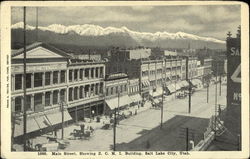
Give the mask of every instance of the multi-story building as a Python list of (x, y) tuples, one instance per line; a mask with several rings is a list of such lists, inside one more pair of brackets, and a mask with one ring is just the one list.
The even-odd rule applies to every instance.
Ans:
[(125, 108), (131, 104), (132, 102), (128, 95), (128, 77), (126, 74), (122, 73), (116, 73), (118, 74), (114, 74), (106, 75), (105, 81), (106, 85), (105, 96), (105, 100), (106, 104), (105, 109), (105, 114), (108, 115), (112, 113), (115, 108), (118, 108), (118, 110), (121, 110)]
[(207, 58), (201, 61), (203, 66), (204, 66), (204, 74), (203, 83), (205, 83), (210, 80), (212, 73), (212, 59), (211, 58)]
[[(167, 86), (171, 87), (170, 94), (180, 89), (183, 85), (187, 86), (188, 83), (182, 81), (186, 79), (186, 57), (170, 56), (164, 56), (164, 52), (162, 52), (164, 58), (158, 59), (153, 56), (138, 56), (143, 53), (137, 53), (137, 58), (132, 58), (132, 56), (129, 56), (130, 53), (122, 51), (114, 51), (111, 55), (108, 63), (106, 68), (108, 73), (115, 73), (120, 72), (127, 73), (129, 79), (139, 78), (140, 94), (144, 100), (149, 99), (150, 96), (156, 97), (161, 95), (165, 91), (166, 93)], [(192, 79), (197, 76), (197, 69), (196, 71), (197, 63), (197, 58), (193, 57), (189, 57), (188, 63), (189, 67), (189, 71), (188, 78)], [(155, 56), (158, 56), (158, 54), (154, 53)]]
[[(26, 47), (27, 70), (26, 79), (26, 93), (27, 133), (39, 132), (43, 132), (43, 130), (54, 130), (62, 123), (61, 115), (63, 111), (64, 117), (65, 122), (74, 120), (83, 119), (86, 117), (90, 117), (91, 111), (94, 110), (94, 116), (103, 113), (104, 94), (103, 96), (104, 82), (105, 66), (103, 62), (84, 62), (80, 60), (78, 61), (71, 60), (71, 56), (64, 52), (50, 45), (42, 43), (35, 43)], [(11, 80), (11, 101), (12, 111), (16, 118), (22, 119), (24, 107), (24, 78), (23, 49), (12, 51)], [(21, 120), (20, 125), (15, 125), (14, 135), (15, 137), (23, 135), (23, 125)]]

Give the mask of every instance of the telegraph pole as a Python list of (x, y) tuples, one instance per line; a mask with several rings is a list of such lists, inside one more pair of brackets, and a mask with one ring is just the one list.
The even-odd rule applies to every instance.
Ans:
[[(162, 101), (161, 114), (161, 123), (160, 127), (162, 130), (163, 124), (163, 96), (164, 96), (162, 91)], [(162, 90), (163, 88), (163, 83), (162, 85)]]
[(209, 101), (209, 84), (210, 86), (208, 79), (207, 80), (207, 104)]
[(62, 103), (60, 103), (61, 105), (62, 121), (61, 128), (62, 131), (60, 132), (62, 133), (61, 136), (62, 141), (64, 138), (64, 107), (63, 103), (64, 101), (62, 97), (60, 102)]
[(113, 140), (113, 150), (116, 151), (116, 109), (118, 108), (115, 108), (114, 117), (114, 122), (113, 135), (114, 133)]
[(189, 102), (188, 109), (188, 113), (191, 113), (191, 84), (190, 80), (188, 76), (189, 71), (188, 70), (188, 62), (189, 58), (187, 56), (186, 59), (186, 80), (189, 84)]
[(216, 129), (217, 121), (216, 117), (217, 113), (217, 62), (216, 65), (216, 77), (215, 90), (215, 137), (216, 135), (217, 130)]
[(118, 116), (119, 114), (120, 97), (120, 91), (118, 91), (118, 106), (119, 107), (115, 108), (114, 117), (114, 124), (113, 135), (114, 133), (113, 140), (113, 150), (116, 151), (116, 131), (117, 117), (116, 119), (117, 110), (118, 108)]
[(189, 149), (189, 145), (188, 147), (189, 143), (189, 128), (186, 128), (186, 151), (190, 150)]
[(27, 122), (26, 105), (26, 7), (24, 7), (23, 15), (24, 27), (23, 31), (24, 35), (23, 39), (24, 41), (23, 40), (24, 53), (23, 51), (24, 57), (23, 61), (24, 65), (24, 68), (23, 66), (24, 70), (23, 87), (24, 96), (23, 100), (24, 98), (23, 105), (23, 141), (24, 151), (27, 151), (27, 143), (26, 145), (27, 136), (26, 132), (27, 128)]

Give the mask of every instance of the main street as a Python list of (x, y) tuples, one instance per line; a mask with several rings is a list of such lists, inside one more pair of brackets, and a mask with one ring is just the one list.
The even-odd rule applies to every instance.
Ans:
[[(184, 99), (178, 99), (170, 101), (164, 101), (163, 120), (164, 124), (162, 129), (160, 129), (160, 121), (161, 113), (160, 109), (151, 109), (147, 110), (120, 122), (116, 130), (116, 150), (126, 151), (153, 150), (166, 150), (171, 151), (185, 150), (186, 145), (185, 144), (186, 139), (183, 136), (183, 128), (189, 128), (193, 133), (190, 138), (194, 140), (196, 145), (201, 140), (204, 132), (209, 123), (209, 119), (215, 112), (215, 85), (210, 85), (209, 92), (209, 103), (207, 103), (207, 91), (205, 88), (199, 91), (196, 91), (192, 96), (191, 114), (188, 114), (188, 97)], [(110, 151), (113, 144), (113, 129), (107, 130), (98, 129), (90, 140), (70, 140), (70, 145), (63, 151), (87, 151), (91, 150), (98, 151)], [(226, 105), (226, 86), (222, 85), (221, 97), (219, 94), (219, 83), (218, 85), (218, 104)]]

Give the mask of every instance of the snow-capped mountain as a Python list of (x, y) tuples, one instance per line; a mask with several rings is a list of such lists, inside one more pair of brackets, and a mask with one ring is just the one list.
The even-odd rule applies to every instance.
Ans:
[[(129, 28), (124, 27), (118, 28), (112, 27), (108, 27), (104, 28), (96, 25), (87, 24), (81, 25), (76, 25), (66, 26), (59, 24), (53, 24), (46, 27), (43, 27), (39, 26), (38, 28), (43, 31), (49, 31), (60, 34), (67, 34), (71, 32), (73, 32), (79, 35), (84, 36), (104, 36), (112, 34), (127, 34), (129, 35), (138, 42), (141, 42), (142, 40), (146, 40), (154, 42), (155, 41), (160, 40), (171, 39), (175, 40), (182, 39), (199, 40), (204, 41), (224, 44), (226, 42), (214, 38), (206, 37), (202, 37), (195, 35), (182, 32), (173, 33), (163, 32), (150, 33), (146, 32), (138, 32), (127, 29)], [(23, 22), (20, 22), (13, 25), (12, 24), (12, 29), (16, 29), (23, 28)], [(28, 25), (26, 26), (27, 30), (33, 30), (36, 28), (33, 26)]]

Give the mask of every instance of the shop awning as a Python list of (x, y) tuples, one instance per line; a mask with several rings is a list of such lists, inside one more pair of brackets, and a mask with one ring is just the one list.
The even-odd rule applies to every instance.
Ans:
[(129, 96), (133, 102), (143, 101), (142, 100), (142, 96), (141, 98), (140, 94), (136, 94)]
[(181, 87), (188, 87), (189, 85), (189, 83), (185, 80), (183, 81), (181, 81)]
[[(40, 129), (37, 124), (35, 120), (33, 119), (35, 118), (28, 118), (26, 124), (27, 122), (26, 126), (27, 124), (26, 128), (26, 132), (29, 133), (33, 131), (39, 130)], [(18, 123), (20, 124), (15, 124), (14, 134), (14, 138), (15, 137), (22, 135), (23, 135), (23, 120), (20, 120)]]
[[(124, 96), (119, 97), (119, 107), (121, 107), (129, 104), (133, 102), (132, 101), (129, 97), (128, 95), (124, 95)], [(116, 97), (114, 98), (105, 100), (105, 101), (110, 108), (112, 110), (118, 107), (118, 97)]]
[(163, 91), (162, 87), (158, 87), (155, 92), (152, 93), (153, 98), (154, 97), (161, 96), (163, 93)]
[(195, 79), (191, 80), (191, 82), (194, 86), (201, 85), (202, 85), (202, 81), (198, 79)]
[(150, 82), (147, 80), (143, 81), (142, 80), (142, 84), (145, 88), (146, 87), (150, 86)]
[(176, 85), (176, 90), (180, 90), (181, 89), (181, 85), (180, 82), (177, 82)]
[[(54, 113), (48, 114), (46, 114), (47, 117), (49, 121), (52, 125), (54, 125), (58, 124), (62, 122), (62, 112), (58, 112), (60, 111)], [(69, 111), (64, 111), (64, 122), (67, 121), (71, 120), (72, 119), (68, 112)]]
[(34, 118), (38, 125), (40, 129), (45, 128), (52, 125), (52, 124), (45, 115), (41, 115), (43, 116), (39, 116)]
[(175, 91), (175, 86), (174, 88), (173, 84), (171, 84), (167, 86), (168, 89), (170, 93), (176, 92)]
[(155, 104), (159, 104), (160, 102), (160, 100), (158, 99), (153, 99), (153, 100)]

